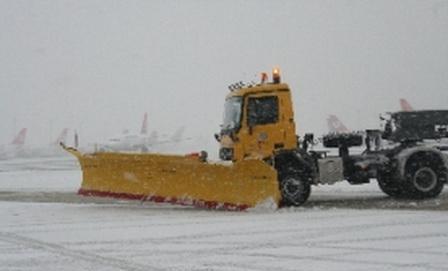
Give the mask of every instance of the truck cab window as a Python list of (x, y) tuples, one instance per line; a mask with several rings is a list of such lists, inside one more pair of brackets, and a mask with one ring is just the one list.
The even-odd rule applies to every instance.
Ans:
[(265, 96), (267, 97), (248, 98), (248, 125), (251, 126), (269, 124), (276, 123), (278, 120), (279, 111), (278, 104), (278, 96)]
[(242, 102), (242, 98), (240, 97), (231, 97), (226, 100), (224, 108), (224, 113), (222, 129), (225, 130), (231, 130), (238, 129), (240, 126), (241, 120)]

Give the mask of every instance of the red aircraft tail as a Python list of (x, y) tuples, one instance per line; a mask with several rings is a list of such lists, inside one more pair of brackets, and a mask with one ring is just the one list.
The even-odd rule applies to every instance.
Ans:
[(13, 145), (20, 146), (24, 145), (27, 131), (27, 128), (24, 128), (20, 130), (20, 131), (11, 143)]
[(412, 107), (406, 99), (401, 98), (400, 101), (400, 106), (402, 111), (414, 111), (413, 107)]

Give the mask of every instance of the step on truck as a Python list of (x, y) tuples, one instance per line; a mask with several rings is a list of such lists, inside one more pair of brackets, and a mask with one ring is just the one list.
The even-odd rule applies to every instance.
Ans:
[[(428, 139), (439, 140), (447, 137), (448, 111), (419, 111), (390, 113), (385, 121), (384, 130), (367, 130), (363, 133), (328, 134), (320, 138), (325, 148), (338, 148), (338, 156), (331, 156), (322, 151), (314, 151), (309, 147), (317, 141), (312, 134), (306, 134), (302, 140), (297, 138), (290, 87), (281, 82), (279, 70), (274, 68), (271, 82), (263, 75), (260, 83), (248, 85), (238, 83), (231, 85), (225, 100), (223, 121), (220, 132), (214, 135), (219, 143), (219, 156), (222, 162), (208, 162), (206, 152), (201, 152), (197, 155), (171, 155), (144, 153), (112, 153), (108, 152), (82, 153), (73, 148), (62, 146), (78, 158), (83, 172), (83, 179), (79, 194), (90, 196), (104, 196), (202, 206), (210, 208), (241, 210), (262, 204), (273, 203), (277, 206), (298, 206), (307, 201), (313, 185), (332, 184), (346, 180), (351, 184), (364, 184), (376, 178), (382, 191), (392, 197), (420, 199), (436, 197), (441, 193), (448, 176), (448, 160), (437, 145), (428, 145), (423, 142)], [(350, 154), (350, 147), (365, 146), (365, 151), (358, 155)]]

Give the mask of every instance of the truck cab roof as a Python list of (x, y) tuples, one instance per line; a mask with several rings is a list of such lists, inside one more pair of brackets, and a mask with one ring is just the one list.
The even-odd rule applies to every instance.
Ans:
[(288, 85), (283, 83), (267, 83), (263, 84), (257, 84), (257, 85), (240, 88), (230, 92), (227, 96), (226, 98), (228, 98), (238, 96), (245, 96), (251, 94), (256, 94), (266, 92), (289, 91), (290, 91), (290, 89)]

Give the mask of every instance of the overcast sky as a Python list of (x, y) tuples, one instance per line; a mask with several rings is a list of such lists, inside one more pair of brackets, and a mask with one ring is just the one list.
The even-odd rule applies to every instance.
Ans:
[(284, 79), (293, 90), (298, 134), (313, 131), (318, 134), (326, 131), (327, 114), (336, 114), (350, 129), (376, 128), (379, 112), (399, 110), (398, 98), (407, 98), (415, 108), (424, 109), (435, 108), (448, 109), (448, 1), (313, 1), (114, 1), (110, 0), (88, 1), (37, 1), (0, 0), (0, 144), (7, 144), (21, 127), (29, 127), (28, 144), (47, 144), (65, 127), (78, 129), (82, 141), (93, 141), (120, 134), (123, 128), (139, 131), (144, 111), (149, 113), (149, 129), (170, 133), (185, 124), (187, 134), (212, 138), (222, 120), (222, 108), (228, 85), (237, 81), (258, 80), (258, 74), (279, 65)]

